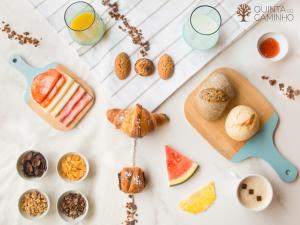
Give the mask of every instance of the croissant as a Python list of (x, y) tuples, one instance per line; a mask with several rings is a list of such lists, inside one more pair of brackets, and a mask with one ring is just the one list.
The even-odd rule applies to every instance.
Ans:
[(138, 104), (132, 108), (128, 109), (111, 109), (107, 111), (107, 117), (110, 122), (115, 125), (116, 128), (119, 129), (131, 137), (137, 138), (138, 137), (143, 137), (158, 127), (169, 121), (169, 119), (167, 115), (159, 113), (152, 113), (148, 111), (140, 105)]
[(119, 186), (120, 190), (126, 193), (130, 193), (130, 194), (142, 192), (146, 185), (145, 177), (144, 173), (142, 169), (138, 167), (124, 167), (118, 174), (119, 182)]

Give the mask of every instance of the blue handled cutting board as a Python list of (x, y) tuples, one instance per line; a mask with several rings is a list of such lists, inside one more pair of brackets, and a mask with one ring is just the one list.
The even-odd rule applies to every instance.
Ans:
[[(22, 57), (18, 55), (12, 55), (9, 60), (10, 64), (20, 72), (23, 74), (26, 80), (26, 88), (24, 98), (25, 102), (43, 119), (47, 122), (53, 127), (59, 130), (66, 131), (74, 128), (89, 110), (93, 106), (95, 99), (94, 93), (87, 83), (82, 80), (75, 74), (60, 64), (54, 63), (49, 64), (41, 68), (37, 68), (33, 67), (26, 63)], [(35, 77), (40, 74), (49, 70), (50, 69), (55, 69), (62, 74), (66, 75), (74, 79), (77, 83), (81, 85), (92, 98), (88, 105), (79, 113), (69, 126), (64, 126), (50, 115), (50, 113), (46, 113), (38, 103), (32, 99), (31, 89), (32, 83)]]
[[(221, 68), (216, 70), (212, 73), (217, 72), (222, 73), (230, 79), (236, 91), (236, 96), (230, 103), (223, 114), (221, 118), (216, 121), (207, 121), (202, 118), (195, 100), (199, 97), (199, 92), (201, 88), (201, 84), (188, 96), (185, 102), (185, 114), (187, 119), (194, 128), (221, 154), (228, 159), (234, 162), (239, 162), (251, 157), (257, 157), (262, 159), (269, 163), (277, 173), (282, 180), (286, 182), (293, 182), (297, 177), (298, 173), (297, 168), (280, 154), (273, 141), (273, 136), (279, 120), (278, 115), (272, 106), (260, 92), (243, 76), (233, 69), (227, 68)], [(260, 116), (261, 127), (258, 133), (248, 141), (238, 142), (232, 139), (226, 134), (225, 127), (225, 120), (230, 110), (235, 106), (240, 105), (240, 104), (247, 105), (255, 109)]]

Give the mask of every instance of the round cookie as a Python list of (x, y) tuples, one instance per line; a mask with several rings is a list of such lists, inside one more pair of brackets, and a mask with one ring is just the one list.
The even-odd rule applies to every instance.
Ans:
[(225, 129), (228, 135), (233, 139), (237, 141), (244, 141), (249, 139), (256, 134), (259, 129), (260, 126), (259, 117), (256, 111), (250, 107), (244, 105), (241, 105), (234, 107), (229, 113), (226, 119), (225, 124)]
[(154, 70), (154, 65), (152, 61), (146, 58), (140, 58), (142, 59), (138, 59), (135, 64), (135, 72), (140, 75), (143, 76), (149, 76), (153, 74)]

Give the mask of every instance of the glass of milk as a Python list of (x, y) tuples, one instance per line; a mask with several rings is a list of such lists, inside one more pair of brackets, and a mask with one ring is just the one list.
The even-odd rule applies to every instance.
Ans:
[(211, 48), (216, 45), (219, 38), (219, 33), (222, 22), (221, 16), (218, 10), (212, 6), (206, 5), (200, 5), (193, 10), (188, 19), (184, 25), (183, 30), (183, 35), (184, 39), (189, 46), (195, 49), (202, 50), (206, 50)]
[(105, 26), (102, 20), (99, 16), (95, 11), (95, 10), (88, 2), (79, 1), (71, 4), (66, 10), (64, 15), (65, 23), (67, 26), (71, 36), (73, 40), (82, 45), (92, 45), (100, 41), (103, 36), (105, 32)]

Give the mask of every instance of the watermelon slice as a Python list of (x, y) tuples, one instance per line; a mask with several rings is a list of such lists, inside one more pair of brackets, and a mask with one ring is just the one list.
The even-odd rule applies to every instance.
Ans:
[(181, 184), (185, 182), (192, 177), (194, 173), (195, 173), (199, 166), (197, 163), (191, 160), (185, 156), (168, 146), (165, 146), (166, 158), (167, 167), (169, 180), (169, 186), (173, 186)]

